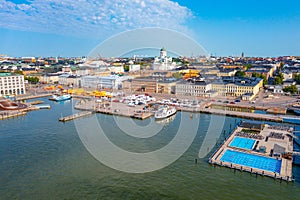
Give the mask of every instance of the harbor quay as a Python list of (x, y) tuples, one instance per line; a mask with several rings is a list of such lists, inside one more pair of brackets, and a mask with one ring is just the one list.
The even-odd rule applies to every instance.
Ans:
[(209, 159), (209, 163), (236, 170), (248, 172), (252, 174), (266, 176), (286, 181), (293, 181), (292, 169), (293, 157), (293, 128), (288, 126), (282, 126), (254, 123), (242, 122), (232, 133), (229, 137), (212, 155)]
[[(112, 115), (116, 115), (135, 118), (143, 120), (153, 116), (156, 109), (154, 107), (146, 105), (139, 105), (129, 106), (127, 103), (109, 101), (99, 102), (92, 98), (88, 98), (90, 99), (85, 98), (75, 97), (81, 99), (75, 104), (75, 109), (86, 111), (92, 111), (98, 113), (108, 114)], [(200, 101), (193, 105), (186, 105), (182, 106), (178, 105), (174, 105), (178, 111), (197, 113), (203, 113), (220, 115), (236, 117), (259, 120), (275, 122), (283, 122), (283, 118), (279, 116), (270, 114), (249, 113), (227, 110), (215, 109), (210, 107), (212, 103), (205, 101)], [(163, 102), (157, 99), (158, 100), (150, 104), (164, 104)]]
[(154, 111), (149, 109), (145, 109), (145, 105), (137, 105), (133, 107), (127, 106), (124, 104), (120, 102), (98, 102), (94, 100), (81, 99), (74, 107), (75, 109), (85, 111), (92, 111), (96, 113), (99, 113), (113, 115), (128, 117), (139, 119), (143, 120), (151, 117), (154, 115)]
[[(252, 103), (243, 101), (235, 102), (234, 98), (224, 97), (209, 98), (186, 96), (171, 94), (165, 94), (149, 93), (148, 95), (154, 96), (155, 100), (142, 105), (129, 106), (128, 103), (122, 101), (126, 95), (133, 95), (132, 93), (124, 92), (121, 90), (117, 92), (123, 95), (110, 98), (103, 101), (98, 101), (102, 98), (96, 98), (92, 96), (84, 95), (71, 95), (75, 99), (79, 99), (79, 103), (75, 104), (75, 109), (86, 111), (91, 111), (99, 113), (129, 117), (140, 119), (146, 119), (154, 115), (155, 109), (148, 104), (168, 104), (172, 106), (175, 106), (178, 111), (203, 113), (220, 115), (265, 121), (278, 122), (285, 122), (283, 119), (287, 112), (287, 104), (291, 104), (298, 101), (297, 98), (289, 97), (276, 98), (269, 102), (266, 99), (260, 102)], [(20, 101), (28, 100), (38, 98), (45, 98), (49, 97), (54, 93), (44, 92), (36, 93), (36, 91), (30, 92), (25, 95), (19, 96), (16, 99)], [(242, 109), (257, 110), (261, 110), (265, 112), (265, 114), (253, 112), (243, 112)], [(26, 111), (38, 110), (40, 107), (29, 105)], [(134, 95), (143, 95), (146, 93), (139, 93), (137, 91)], [(173, 104), (174, 100), (176, 102), (182, 102), (179, 104)], [(215, 108), (220, 107), (222, 108)]]

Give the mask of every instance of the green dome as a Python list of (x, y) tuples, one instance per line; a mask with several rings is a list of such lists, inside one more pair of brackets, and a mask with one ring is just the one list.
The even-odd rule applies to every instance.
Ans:
[(162, 51), (166, 51), (165, 47), (164, 47), (160, 50)]

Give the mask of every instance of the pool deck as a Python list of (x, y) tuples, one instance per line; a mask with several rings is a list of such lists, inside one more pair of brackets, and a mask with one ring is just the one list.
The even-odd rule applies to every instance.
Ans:
[[(267, 176), (277, 179), (288, 181), (293, 181), (292, 168), (292, 160), (280, 157), (276, 158), (275, 156), (271, 157), (270, 154), (274, 147), (274, 143), (283, 147), (284, 147), (286, 152), (293, 152), (293, 140), (288, 135), (292, 133), (292, 129), (290, 130), (280, 130), (280, 127), (276, 128), (275, 126), (271, 126), (266, 124), (264, 128), (261, 130), (260, 135), (263, 136), (263, 139), (255, 139), (257, 145), (255, 145), (253, 150), (247, 150), (229, 146), (232, 141), (237, 134), (242, 131), (243, 127), (237, 127), (227, 140), (224, 142), (220, 148), (216, 150), (214, 154), (209, 158), (209, 163), (230, 168), (237, 170), (244, 171), (254, 174), (258, 175)], [(240, 165), (221, 161), (222, 157), (227, 150), (232, 150), (240, 152), (248, 153), (254, 155), (263, 156), (268, 158), (279, 159), (282, 161), (281, 166), (280, 173), (277, 173), (255, 168)], [(271, 132), (276, 133), (283, 134), (285, 138), (269, 138)], [(266, 146), (266, 152), (264, 153), (259, 152), (258, 150), (260, 146)], [(266, 142), (267, 136), (268, 138)]]

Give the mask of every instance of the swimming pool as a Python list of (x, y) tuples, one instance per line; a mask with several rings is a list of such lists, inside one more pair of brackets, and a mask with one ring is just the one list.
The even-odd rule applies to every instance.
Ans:
[(281, 160), (278, 160), (257, 155), (250, 154), (231, 150), (226, 150), (226, 151), (220, 160), (222, 161), (240, 165), (252, 168), (254, 168), (267, 171), (280, 173), (281, 167)]
[(256, 140), (248, 138), (237, 137), (236, 135), (232, 141), (229, 146), (232, 147), (234, 147), (248, 150), (252, 150), (254, 145), (256, 141)]

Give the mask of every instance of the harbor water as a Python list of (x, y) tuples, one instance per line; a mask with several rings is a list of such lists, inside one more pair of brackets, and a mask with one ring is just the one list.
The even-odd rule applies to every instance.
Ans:
[[(73, 121), (65, 123), (58, 122), (59, 117), (72, 115), (72, 101), (60, 102), (51, 102), (46, 99), (40, 99), (51, 106), (51, 110), (42, 110), (29, 112), (26, 116), (0, 121), (0, 199), (126, 199), (255, 199), (299, 199), (300, 187), (300, 174), (299, 166), (293, 166), (293, 171), (296, 181), (292, 183), (285, 182), (244, 172), (237, 171), (208, 164), (208, 159), (241, 120), (241, 119), (222, 116), (215, 116), (204, 114), (177, 113), (173, 120), (160, 125), (162, 130), (156, 135), (150, 138), (134, 138), (123, 133), (116, 123), (114, 116), (97, 114), (97, 118), (110, 140), (121, 148), (133, 152), (149, 152), (161, 148), (166, 145), (175, 137), (181, 120), (185, 118), (185, 122), (193, 124), (193, 120), (199, 120), (199, 125), (195, 139), (185, 153), (177, 160), (165, 168), (152, 172), (136, 174), (121, 172), (104, 165), (92, 156), (81, 141)], [(206, 138), (211, 135), (219, 136), (209, 138), (218, 145), (205, 147), (203, 158), (199, 158), (199, 149), (204, 145)], [(143, 121), (124, 118), (123, 120), (129, 120), (141, 127), (146, 126), (154, 119), (148, 119)], [(78, 120), (88, 121), (90, 116)], [(190, 134), (188, 128), (185, 134)], [(210, 126), (213, 120), (214, 125)], [(115, 157), (116, 160), (121, 158)]]

